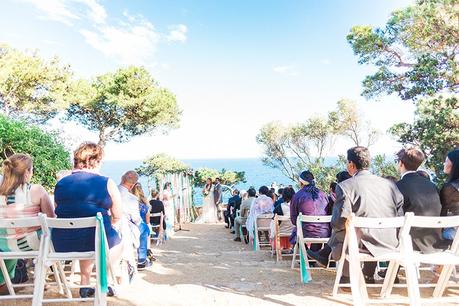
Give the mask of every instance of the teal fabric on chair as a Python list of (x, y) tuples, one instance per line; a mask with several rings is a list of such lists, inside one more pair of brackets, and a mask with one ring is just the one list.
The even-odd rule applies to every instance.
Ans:
[(307, 268), (308, 263), (306, 262), (305, 258), (305, 254), (303, 254), (303, 248), (299, 247), (300, 259), (300, 265), (302, 282), (305, 283), (305, 284), (310, 282), (311, 280), (311, 276), (310, 278), (309, 272)]
[(97, 259), (99, 262), (99, 268), (100, 266), (99, 273), (99, 279), (101, 291), (104, 295), (108, 292), (107, 271), (107, 262), (106, 258), (108, 255), (106, 252), (106, 237), (105, 233), (103, 220), (100, 214), (99, 213), (96, 217), (99, 227), (99, 244), (100, 242), (99, 249), (99, 258)]

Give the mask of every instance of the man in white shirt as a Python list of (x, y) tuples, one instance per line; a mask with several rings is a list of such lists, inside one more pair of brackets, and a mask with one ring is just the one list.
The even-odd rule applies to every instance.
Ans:
[(128, 221), (128, 223), (135, 248), (138, 248), (138, 269), (142, 269), (151, 265), (151, 264), (147, 258), (148, 243), (149, 235), (149, 229), (142, 220), (139, 209), (139, 201), (137, 197), (130, 192), (138, 181), (139, 176), (134, 170), (129, 170), (121, 177), (121, 183), (118, 187), (120, 191), (122, 200), (124, 213)]

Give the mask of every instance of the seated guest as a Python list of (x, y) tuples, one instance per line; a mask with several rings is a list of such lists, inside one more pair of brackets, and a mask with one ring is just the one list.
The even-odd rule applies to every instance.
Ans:
[(138, 225), (141, 233), (140, 238), (140, 245), (138, 249), (138, 264), (137, 266), (139, 270), (152, 265), (148, 258), (148, 245), (150, 234), (150, 226), (149, 228), (150, 220), (150, 207), (148, 203), (147, 199), (144, 194), (141, 184), (137, 182), (131, 190), (131, 193), (137, 197), (140, 216), (141, 216), (141, 221), (139, 225)]
[(253, 202), (256, 198), (256, 190), (252, 187), (247, 191), (248, 197), (242, 201), (240, 208), (240, 216), (235, 218), (234, 228), (236, 236), (234, 240), (235, 241), (241, 241), (241, 237), (242, 233), (240, 231), (240, 226), (244, 224), (246, 224), (246, 222), (250, 208)]
[[(290, 217), (291, 221), (294, 226), (290, 239), (290, 242), (293, 246), (296, 242), (297, 231), (296, 224), (297, 218), (300, 213), (304, 215), (317, 216), (327, 215), (327, 208), (328, 202), (326, 194), (318, 189), (315, 185), (314, 175), (310, 171), (306, 170), (299, 175), (299, 181), (301, 188), (293, 197), (290, 207)], [(330, 228), (328, 223), (302, 223), (303, 237), (318, 238), (330, 237)], [(311, 244), (311, 250), (320, 250), (321, 244)]]
[[(39, 213), (43, 213), (50, 217), (55, 217), (53, 204), (44, 188), (40, 185), (30, 183), (33, 173), (33, 162), (31, 157), (26, 154), (15, 154), (3, 160), (3, 172), (4, 178), (0, 177), (0, 218), (12, 218), (35, 217)], [(22, 228), (21, 232), (14, 233), (2, 231), (0, 234), (0, 252), (21, 251), (30, 251), (39, 249), (41, 231), (39, 227)], [(13, 279), (17, 260), (13, 259), (6, 259), (4, 260), (10, 279)], [(0, 269), (0, 294), (8, 294), (8, 290), (5, 283), (5, 279)]]
[[(153, 214), (159, 213), (163, 213), (163, 228), (165, 231), (166, 227), (165, 214), (165, 210), (163, 202), (159, 200), (159, 196), (160, 196), (159, 192), (155, 190), (152, 190), (151, 194), (152, 200), (149, 201), (151, 208), (150, 213)], [(160, 217), (151, 217), (150, 220), (150, 224), (153, 225), (159, 225), (160, 221)]]
[[(317, 261), (320, 265), (327, 266), (330, 252), (334, 260), (340, 260), (345, 234), (345, 227), (346, 219), (353, 213), (357, 216), (373, 218), (395, 217), (403, 215), (402, 207), (403, 203), (403, 196), (393, 182), (372, 174), (369, 170), (371, 159), (369, 151), (366, 147), (357, 146), (347, 150), (347, 166), (349, 174), (354, 177), (338, 184), (336, 191), (337, 198), (333, 208), (332, 223), (332, 235), (323, 249), (318, 252), (307, 250), (309, 256)], [(395, 249), (398, 244), (397, 229), (384, 229), (370, 230), (362, 232), (359, 244), (362, 252), (366, 252), (374, 256), (382, 255)], [(363, 266), (363, 274), (367, 283), (374, 283), (374, 274), (377, 262), (365, 262)], [(346, 261), (343, 268), (343, 274), (340, 283), (349, 283), (349, 266)]]
[[(122, 213), (122, 207), (120, 194), (113, 180), (99, 174), (103, 153), (102, 147), (92, 142), (85, 142), (74, 151), (74, 169), (72, 174), (61, 179), (56, 185), (54, 195), (57, 206), (56, 211), (57, 218), (71, 218), (94, 217), (100, 212), (103, 218), (104, 227), (110, 252), (110, 261), (115, 269), (114, 273), (118, 281), (121, 281), (121, 274), (119, 270), (120, 262), (122, 258), (123, 246), (119, 230)], [(53, 229), (52, 234), (53, 245), (57, 252), (86, 252), (95, 250), (95, 228), (86, 228), (77, 230), (59, 229)], [(81, 285), (90, 285), (90, 277), (94, 264), (93, 260), (80, 260)], [(80, 288), (80, 297), (88, 297), (94, 295), (94, 288)]]
[[(290, 217), (290, 204), (293, 197), (295, 193), (293, 189), (289, 188), (285, 188), (281, 197), (285, 202), (274, 208), (274, 214), (281, 216)], [(294, 227), (290, 220), (288, 221), (279, 221), (279, 233), (292, 233)], [(289, 237), (280, 237), (280, 249), (290, 249)], [(270, 233), (271, 243), (274, 248), (276, 241), (274, 238), (275, 233), (274, 229), (275, 225), (273, 220), (271, 223), (271, 229)]]
[(148, 226), (144, 226), (142, 220), (140, 213), (138, 198), (134, 195), (131, 192), (138, 180), (138, 175), (135, 171), (131, 170), (122, 175), (121, 183), (118, 187), (120, 192), (123, 205), (123, 209), (124, 215), (127, 220), (128, 228), (125, 232), (130, 231), (132, 242), (134, 247), (139, 250), (138, 255), (138, 269), (141, 269), (152, 264), (148, 262), (147, 255), (147, 245), (149, 237), (149, 230)]
[(238, 195), (240, 194), (239, 190), (235, 189), (234, 189), (232, 193), (233, 196), (228, 200), (227, 210), (224, 213), (225, 224), (226, 223), (227, 223), (227, 227), (230, 228), (234, 226), (234, 219), (235, 211), (240, 209), (241, 201), (241, 197)]
[(250, 236), (253, 240), (254, 236), (255, 222), (257, 221), (257, 217), (263, 214), (272, 213), (274, 208), (273, 206), (274, 202), (272, 198), (273, 195), (271, 194), (270, 190), (267, 186), (263, 186), (259, 188), (259, 196), (253, 202), (250, 208), (249, 216), (247, 218), (246, 224), (246, 228)]
[[(459, 149), (456, 149), (450, 152), (449, 152), (445, 160), (444, 167), (444, 173), (448, 175), (447, 181), (440, 191), (441, 205), (442, 205), (441, 214), (443, 216), (455, 215), (459, 215)], [(444, 239), (453, 240), (455, 236), (457, 229), (455, 228), (444, 229), (443, 235)]]
[(327, 215), (332, 215), (333, 207), (334, 202), (335, 204), (336, 198), (336, 188), (337, 184), (338, 184), (350, 178), (352, 178), (351, 177), (347, 171), (342, 171), (336, 174), (336, 182), (332, 182), (330, 185), (330, 193), (328, 197), (329, 205), (328, 203), (327, 210)]
[(284, 200), (282, 198), (283, 192), (283, 188), (279, 188), (278, 191), (279, 198), (274, 202), (274, 208), (275, 208), (282, 204), (283, 202), (284, 204)]
[[(403, 213), (412, 212), (416, 215), (421, 216), (440, 216), (441, 208), (440, 199), (436, 185), (417, 172), (418, 168), (421, 166), (425, 159), (424, 153), (417, 148), (402, 149), (397, 154), (398, 168), (401, 178), (396, 184), (404, 198), (403, 207)], [(414, 250), (426, 253), (431, 253), (437, 251), (433, 244), (437, 244), (441, 239), (440, 231), (436, 229), (422, 228), (411, 228), (410, 233), (412, 238)]]

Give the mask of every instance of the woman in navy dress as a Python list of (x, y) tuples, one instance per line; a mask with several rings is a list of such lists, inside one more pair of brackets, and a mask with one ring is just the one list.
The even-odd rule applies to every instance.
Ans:
[[(55, 211), (58, 218), (71, 218), (94, 217), (100, 212), (103, 217), (104, 227), (110, 251), (110, 260), (117, 269), (122, 253), (121, 238), (114, 226), (122, 217), (121, 198), (115, 182), (108, 178), (99, 174), (103, 152), (103, 148), (94, 143), (87, 142), (80, 145), (74, 153), (74, 169), (71, 175), (66, 176), (59, 181), (55, 188), (54, 196), (57, 207)], [(86, 228), (77, 230), (61, 229), (52, 229), (52, 239), (54, 247), (57, 252), (83, 252), (95, 250), (95, 228)], [(90, 260), (80, 260), (81, 278), (81, 285), (88, 285), (94, 262)], [(80, 294), (83, 298), (92, 295), (94, 291), (92, 288), (81, 288)]]

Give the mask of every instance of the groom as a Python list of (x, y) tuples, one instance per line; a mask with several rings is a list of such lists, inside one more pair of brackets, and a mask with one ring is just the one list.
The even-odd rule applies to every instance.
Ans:
[(221, 221), (222, 217), (221, 216), (221, 206), (222, 190), (220, 178), (216, 178), (215, 180), (214, 193), (214, 198), (215, 204), (217, 208), (217, 213), (219, 221)]

